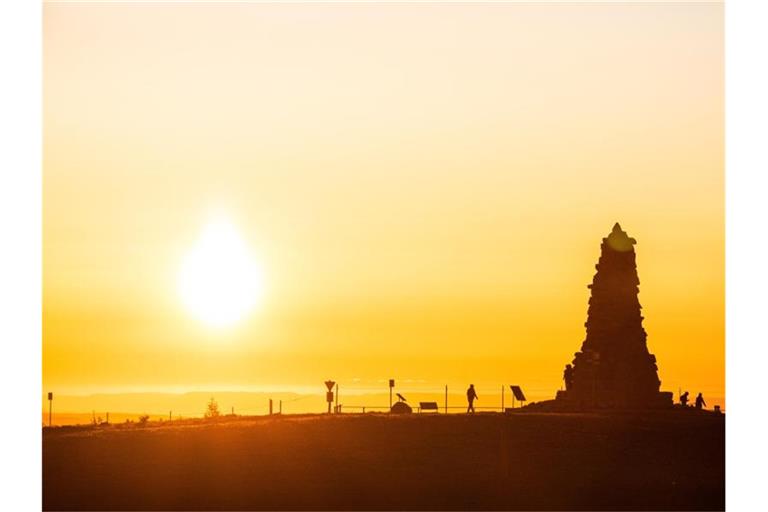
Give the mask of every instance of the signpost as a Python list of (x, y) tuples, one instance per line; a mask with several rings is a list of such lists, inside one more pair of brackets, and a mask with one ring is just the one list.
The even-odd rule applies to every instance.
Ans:
[(334, 401), (334, 394), (333, 389), (336, 383), (333, 381), (329, 380), (324, 382), (328, 390), (326, 394), (326, 400), (328, 404), (328, 412), (330, 415), (333, 401)]
[(52, 426), (52, 406), (53, 394), (52, 392), (48, 392), (49, 410), (49, 427)]
[(513, 393), (513, 397), (512, 408), (514, 408), (515, 400), (516, 399), (522, 403), (523, 402), (527, 401), (525, 396), (523, 393), (522, 389), (517, 385), (511, 385), (510, 388), (511, 389)]

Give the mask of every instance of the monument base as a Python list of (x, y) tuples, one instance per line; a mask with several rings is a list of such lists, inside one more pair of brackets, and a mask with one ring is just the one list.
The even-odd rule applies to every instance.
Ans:
[(624, 403), (620, 403), (604, 401), (595, 401), (588, 399), (581, 398), (571, 395), (566, 391), (557, 391), (555, 399), (530, 404), (523, 408), (532, 411), (550, 411), (575, 412), (595, 410), (640, 410), (669, 409), (674, 406), (672, 392), (660, 392), (656, 393), (652, 396), (634, 400)]

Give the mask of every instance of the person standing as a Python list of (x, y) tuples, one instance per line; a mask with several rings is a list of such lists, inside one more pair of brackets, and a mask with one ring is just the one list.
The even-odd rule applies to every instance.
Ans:
[(696, 409), (702, 409), (704, 405), (705, 406), (706, 406), (706, 402), (704, 400), (701, 392), (699, 392), (695, 400), (695, 405)]
[(475, 413), (474, 404), (474, 400), (478, 398), (473, 384), (470, 384), (469, 388), (468, 388), (466, 393), (468, 402), (468, 406), (467, 413)]
[(570, 390), (572, 386), (573, 378), (573, 368), (571, 364), (566, 364), (563, 375), (563, 379), (565, 383), (565, 387), (566, 391)]

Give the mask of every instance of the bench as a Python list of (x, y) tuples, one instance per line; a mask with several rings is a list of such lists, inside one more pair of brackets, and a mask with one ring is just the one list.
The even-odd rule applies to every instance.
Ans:
[(419, 412), (427, 410), (432, 410), (436, 412), (438, 412), (438, 406), (437, 402), (420, 402), (419, 405)]

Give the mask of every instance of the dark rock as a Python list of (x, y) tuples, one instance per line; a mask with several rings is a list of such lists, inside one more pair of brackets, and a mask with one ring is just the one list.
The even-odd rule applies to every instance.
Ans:
[(412, 409), (407, 403), (400, 401), (392, 405), (391, 409), (391, 413), (396, 414), (408, 414), (412, 413)]

